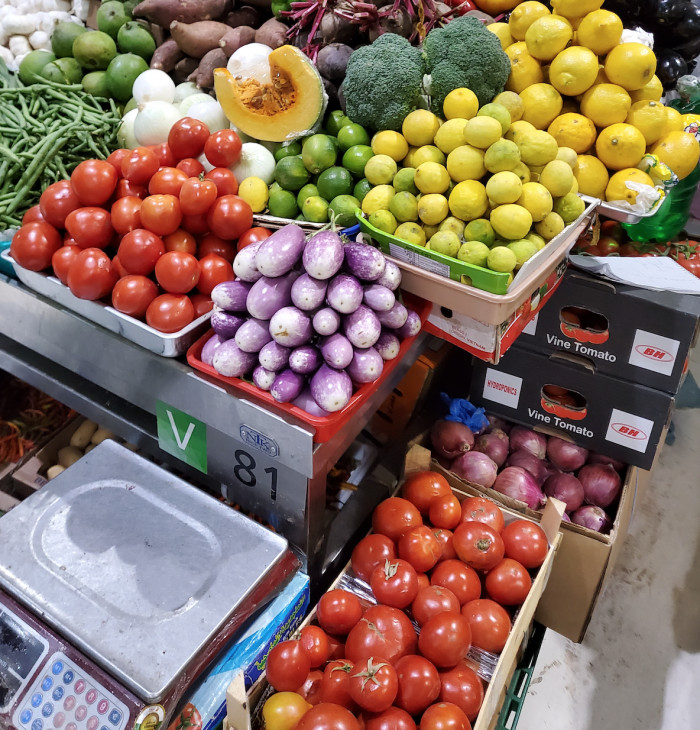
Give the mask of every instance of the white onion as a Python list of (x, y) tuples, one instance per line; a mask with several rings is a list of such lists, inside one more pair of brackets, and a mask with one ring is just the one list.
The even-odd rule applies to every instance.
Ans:
[(172, 127), (181, 117), (180, 111), (173, 104), (163, 101), (151, 101), (139, 106), (134, 123), (134, 135), (139, 143), (143, 146), (167, 142), (169, 133)]
[(271, 78), (269, 62), (269, 56), (273, 50), (270, 47), (260, 43), (250, 43), (236, 50), (231, 56), (227, 64), (227, 68), (234, 77), (243, 78), (249, 78), (253, 77), (262, 84), (267, 84), (271, 83)]
[(242, 143), (250, 142), (254, 142), (256, 139), (244, 133), (240, 130), (238, 128), (232, 121), (229, 126), (229, 128), (237, 133)]
[(134, 125), (136, 117), (138, 113), (138, 109), (133, 109), (123, 116), (117, 133), (117, 142), (120, 148), (134, 149), (140, 145), (134, 134)]
[(172, 104), (175, 96), (175, 84), (168, 74), (161, 70), (155, 69), (149, 69), (140, 74), (133, 83), (132, 95), (138, 105), (153, 101), (161, 101)]
[(242, 144), (240, 159), (232, 170), (237, 180), (241, 181), (248, 177), (260, 177), (266, 184), (270, 185), (274, 180), (274, 175), (276, 162), (274, 156), (267, 148), (260, 144), (252, 142)]
[(215, 165), (211, 164), (203, 152), (197, 159), (201, 163), (205, 170), (207, 172), (214, 169)]
[(216, 103), (216, 99), (209, 95), (201, 92), (189, 95), (182, 100), (179, 105), (180, 106), (180, 110), (183, 116), (188, 116), (189, 109), (193, 106), (200, 103)]
[(214, 101), (214, 103), (206, 102), (199, 102), (189, 107), (186, 114), (182, 110), (182, 106), (192, 97), (188, 97), (181, 105), (181, 113), (185, 116), (202, 121), (206, 124), (211, 133), (224, 129), (228, 129), (230, 123), (218, 102)]
[(179, 104), (186, 98), (195, 94), (199, 94), (200, 90), (194, 82), (183, 82), (175, 87), (173, 103)]

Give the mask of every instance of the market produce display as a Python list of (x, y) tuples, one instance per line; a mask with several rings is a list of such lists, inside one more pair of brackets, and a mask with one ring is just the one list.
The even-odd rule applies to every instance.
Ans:
[(114, 432), (89, 420), (85, 420), (73, 433), (68, 444), (58, 450), (55, 464), (51, 464), (46, 471), (46, 477), (49, 481), (60, 474), (106, 439), (114, 439)]

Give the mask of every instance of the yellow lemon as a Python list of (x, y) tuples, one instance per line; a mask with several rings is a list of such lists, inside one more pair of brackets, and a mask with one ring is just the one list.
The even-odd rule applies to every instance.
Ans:
[(508, 23), (502, 22), (495, 22), (497, 23), (492, 23), (486, 26), (486, 28), (497, 36), (503, 49), (504, 49), (511, 45), (515, 41), (511, 35)]
[(465, 222), (454, 217), (449, 216), (440, 223), (439, 228), (440, 231), (447, 230), (451, 231), (461, 238), (464, 232), (465, 228)]
[[(440, 149), (433, 145), (425, 145), (415, 149), (412, 153), (411, 158), (412, 162), (411, 166), (416, 168), (422, 163), (430, 161), (444, 165), (446, 160), (446, 156)], [(404, 160), (405, 167), (407, 164)]]
[(452, 215), (464, 221), (470, 221), (483, 216), (487, 209), (487, 197), (486, 190), (483, 184), (478, 181), (472, 180), (468, 180), (457, 183), (450, 194), (449, 199), (449, 208)]
[(599, 9), (603, 4), (603, 0), (552, 0), (551, 4), (554, 12), (568, 18), (578, 18)]
[(464, 130), (464, 139), (466, 143), (480, 149), (486, 149), (492, 144), (501, 138), (503, 132), (502, 127), (500, 122), (492, 117), (488, 116), (477, 116), (467, 121)]
[(251, 176), (246, 178), (241, 181), (237, 195), (247, 202), (254, 213), (259, 213), (265, 211), (269, 197), (269, 189), (265, 181), (258, 177)]
[(503, 171), (512, 171), (520, 162), (520, 153), (518, 147), (514, 142), (504, 139), (499, 139), (486, 150), (484, 157), (484, 163), (487, 170), (492, 173), (497, 173)]
[(566, 225), (570, 224), (578, 218), (585, 210), (585, 203), (576, 193), (570, 192), (554, 201), (554, 212), (560, 216)]
[(467, 122), (465, 118), (456, 117), (445, 122), (437, 131), (434, 138), (435, 145), (444, 153), (447, 155), (455, 149), (464, 144), (464, 128)]
[(454, 150), (448, 155), (446, 164), (447, 170), (451, 178), (456, 182), (461, 182), (465, 180), (479, 180), (486, 172), (484, 161), (484, 151), (468, 145), (462, 145)]
[(519, 93), (530, 85), (542, 82), (544, 78), (543, 70), (539, 62), (527, 52), (527, 45), (523, 42), (518, 42), (507, 48), (506, 53), (509, 57), (511, 65), (511, 71), (508, 79), (506, 83), (506, 90)]
[(439, 230), (431, 236), (427, 247), (431, 250), (446, 256), (456, 257), (460, 249), (460, 241), (459, 237), (455, 232), (448, 230)]
[(663, 94), (663, 87), (658, 77), (654, 74), (649, 82), (640, 89), (629, 92), (633, 103), (647, 99), (655, 101), (660, 101)]
[(685, 127), (683, 116), (674, 108), (669, 106), (665, 108), (666, 119), (661, 136), (665, 135), (672, 131), (684, 131)]
[(629, 181), (647, 185), (654, 187), (652, 179), (644, 172), (635, 168), (628, 168), (616, 172), (610, 179), (605, 191), (605, 199), (608, 201), (625, 201), (631, 204), (635, 204), (638, 192), (627, 187), (626, 183)]
[(525, 238), (520, 240), (509, 243), (507, 247), (515, 253), (517, 260), (516, 269), (518, 269), (530, 258), (536, 253), (538, 249), (535, 243)]
[(580, 114), (568, 113), (558, 116), (552, 123), (547, 130), (556, 140), (560, 147), (569, 147), (577, 153), (584, 153), (594, 144), (597, 132), (595, 126), (591, 120)]
[(508, 273), (513, 271), (517, 264), (517, 257), (515, 252), (505, 246), (500, 245), (494, 247), (488, 252), (486, 265), (489, 269), (503, 273)]
[(574, 177), (572, 169), (566, 162), (556, 159), (546, 164), (540, 175), (540, 184), (547, 188), (554, 198), (566, 195), (571, 189), (574, 181)]
[(556, 141), (549, 133), (539, 130), (523, 135), (516, 143), (520, 151), (522, 161), (530, 167), (532, 172), (533, 166), (542, 166), (555, 159), (558, 151), (558, 146)]
[(517, 143), (518, 139), (525, 133), (535, 131), (536, 128), (530, 123), (523, 120), (519, 120), (512, 124), (508, 132), (504, 136), (504, 138)]
[(595, 80), (592, 86), (605, 83), (609, 83), (609, 79), (607, 77), (605, 73), (604, 66), (600, 63), (598, 67), (598, 72)]
[(601, 8), (585, 15), (581, 20), (576, 30), (578, 44), (588, 48), (596, 54), (602, 56), (606, 54), (619, 43), (623, 29), (623, 25), (619, 16), (613, 12)]
[(524, 238), (532, 226), (533, 221), (530, 212), (525, 208), (519, 205), (513, 204), (499, 205), (491, 211), (490, 217), (490, 221), (496, 233), (503, 238), (507, 240), (518, 240)]
[(558, 213), (554, 212), (550, 212), (540, 221), (535, 224), (535, 232), (547, 241), (549, 241), (563, 231), (565, 227), (564, 221)]
[(488, 246), (493, 245), (495, 238), (495, 234), (489, 220), (483, 218), (473, 220), (466, 224), (463, 233), (463, 237), (465, 241), (478, 241), (483, 243)]
[(488, 116), (497, 120), (501, 125), (503, 135), (507, 132), (510, 127), (512, 121), (508, 110), (504, 105), (492, 102), (486, 104), (480, 108), (477, 116)]
[(487, 266), (487, 261), (490, 250), (487, 245), (479, 241), (470, 240), (461, 245), (457, 258), (464, 262), (483, 267)]
[(405, 118), (402, 125), (402, 133), (405, 140), (410, 146), (418, 146), (427, 145), (432, 143), (436, 133), (440, 127), (440, 120), (436, 115), (425, 109), (416, 109), (408, 114)]
[(511, 36), (518, 41), (523, 41), (527, 31), (531, 24), (540, 17), (551, 14), (550, 10), (542, 3), (531, 0), (527, 0), (514, 8), (510, 15), (508, 24)]
[(578, 182), (575, 176), (574, 175), (572, 186), (570, 192), (577, 194), (579, 193), (579, 187)]
[(418, 202), (418, 213), (419, 217), (424, 224), (436, 226), (446, 218), (449, 212), (447, 199), (442, 194), (429, 194), (422, 195)]
[(447, 170), (444, 166), (434, 162), (425, 162), (417, 167), (414, 178), (414, 183), (421, 193), (425, 194), (434, 193), (443, 193), (448, 189), (450, 182), (450, 177)]
[(650, 145), (657, 141), (662, 135), (668, 119), (665, 106), (659, 102), (651, 100), (643, 100), (633, 104), (627, 117), (626, 122), (633, 125), (643, 134), (646, 144)]
[(573, 170), (576, 166), (577, 162), (577, 153), (571, 148), (564, 146), (560, 146), (557, 155), (556, 159), (565, 161)]
[(615, 84), (603, 83), (594, 86), (585, 92), (581, 100), (581, 112), (597, 126), (602, 127), (624, 122), (631, 107), (631, 101), (630, 94), (622, 87)]
[(406, 191), (396, 193), (389, 205), (389, 210), (393, 215), (398, 223), (412, 221), (416, 221), (418, 217), (418, 200), (414, 195)]
[(526, 88), (520, 94), (524, 107), (522, 120), (529, 122), (537, 129), (546, 129), (559, 114), (562, 106), (562, 97), (556, 89), (549, 84), (537, 83)]
[(458, 118), (470, 119), (476, 115), (479, 105), (478, 99), (474, 92), (467, 88), (461, 87), (448, 93), (443, 104), (443, 111), (444, 115), (447, 120)]
[(422, 227), (418, 224), (414, 222), (406, 222), (399, 225), (394, 232), (395, 236), (401, 239), (416, 245), (425, 246), (426, 242), (426, 235)]
[(362, 212), (369, 216), (379, 210), (388, 210), (396, 191), (391, 185), (379, 185), (369, 190), (363, 199), (361, 204)]
[(521, 197), (523, 185), (519, 177), (512, 172), (506, 171), (495, 173), (486, 184), (486, 192), (489, 200), (497, 205), (510, 203), (514, 203)]
[(424, 223), (422, 226), (427, 241), (426, 248), (430, 248), (430, 243), (429, 239), (431, 239), (435, 234), (439, 232), (439, 225), (428, 225)]
[(528, 240), (532, 241), (535, 245), (538, 251), (543, 249), (546, 244), (545, 240), (538, 234), (531, 231), (525, 238)]
[(562, 51), (555, 57), (550, 66), (549, 75), (550, 82), (560, 93), (570, 96), (576, 96), (583, 93), (592, 86), (598, 74), (598, 57), (590, 50), (580, 46), (573, 46)]
[(527, 49), (531, 56), (541, 61), (550, 61), (565, 48), (573, 36), (573, 30), (570, 23), (566, 19), (549, 15), (545, 15), (537, 19), (531, 24), (526, 33), (525, 38)]
[(695, 136), (684, 131), (672, 131), (659, 139), (651, 148), (651, 153), (657, 155), (661, 161), (666, 163), (680, 180), (686, 177), (695, 169), (700, 157), (700, 145)]
[(517, 175), (523, 184), (529, 182), (531, 179), (531, 174), (529, 169), (526, 164), (521, 161), (510, 171)]
[(598, 157), (609, 169), (618, 170), (636, 166), (645, 152), (646, 144), (642, 133), (634, 126), (624, 123), (612, 125), (601, 130), (596, 142), (596, 153)]
[(376, 133), (373, 137), (371, 143), (372, 152), (376, 155), (385, 155), (390, 157), (397, 162), (403, 160), (406, 156), (408, 152), (408, 144), (406, 140), (400, 133), (390, 130), (385, 130)]
[(505, 91), (495, 96), (492, 102), (503, 106), (508, 110), (511, 119), (511, 123), (521, 119), (524, 108), (522, 101), (519, 95), (512, 91)]
[(368, 181), (373, 185), (391, 184), (398, 168), (396, 162), (389, 156), (385, 154), (376, 154), (367, 161), (364, 170), (364, 174)]
[(655, 73), (657, 60), (654, 52), (642, 43), (621, 43), (612, 49), (608, 54), (605, 61), (605, 72), (610, 81), (630, 91), (641, 89), (649, 83)]
[(527, 182), (522, 187), (522, 193), (517, 201), (517, 204), (527, 209), (531, 215), (533, 221), (537, 222), (543, 219), (553, 209), (553, 201), (552, 196), (548, 189), (543, 185), (536, 182)]
[(369, 223), (380, 230), (390, 234), (394, 233), (398, 225), (397, 221), (393, 214), (386, 210), (379, 210), (369, 215)]
[(603, 198), (609, 177), (608, 172), (604, 164), (596, 157), (592, 155), (580, 155), (574, 170), (574, 176), (578, 184), (578, 189), (581, 194), (587, 195), (592, 197)]

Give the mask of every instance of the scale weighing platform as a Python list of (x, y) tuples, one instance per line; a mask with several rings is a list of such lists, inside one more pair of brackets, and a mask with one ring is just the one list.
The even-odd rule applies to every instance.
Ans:
[(106, 441), (0, 519), (0, 728), (7, 730), (157, 730), (170, 718), (181, 696), (247, 618), (276, 593), (300, 566), (284, 539), (113, 441)]

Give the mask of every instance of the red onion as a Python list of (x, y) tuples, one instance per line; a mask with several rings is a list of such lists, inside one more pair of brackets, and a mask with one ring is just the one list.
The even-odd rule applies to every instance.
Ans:
[(494, 428), (487, 433), (496, 436), (504, 442), (509, 449), (510, 447), (510, 442), (509, 437), (507, 432), (499, 428)]
[(561, 501), (566, 504), (566, 511), (570, 512), (577, 509), (583, 504), (584, 496), (584, 491), (581, 483), (573, 474), (561, 473), (547, 478), (544, 484), (544, 493)]
[(511, 451), (515, 451), (523, 449), (531, 453), (539, 459), (545, 459), (547, 442), (544, 436), (530, 429), (520, 426), (515, 426), (511, 429), (510, 436), (510, 447)]
[(493, 415), (487, 415), (486, 417), (489, 423), (489, 426), (486, 432), (490, 432), (496, 429), (502, 430), (503, 432), (507, 434), (513, 426), (503, 419)]
[(478, 437), (476, 441), (475, 449), (487, 455), (499, 468), (503, 466), (508, 456), (508, 444), (501, 439), (497, 434), (491, 433), (487, 433)]
[(562, 473), (560, 469), (549, 462), (545, 459), (542, 463), (544, 464), (545, 475), (544, 480), (551, 476)]
[(589, 453), (587, 449), (576, 445), (568, 441), (555, 437), (550, 437), (547, 443), (546, 454), (550, 461), (557, 467), (566, 472), (571, 472), (576, 470), (585, 464)]
[(497, 466), (486, 454), (476, 451), (465, 452), (452, 463), (451, 470), (459, 476), (469, 482), (485, 488), (490, 488), (494, 483), (497, 477)]
[(589, 452), (588, 463), (609, 464), (613, 466), (617, 471), (621, 471), (626, 468), (626, 464), (620, 460), (614, 459), (605, 455), (594, 452)]
[(536, 509), (542, 506), (546, 500), (544, 495), (534, 479), (530, 473), (524, 469), (519, 467), (507, 467), (499, 473), (493, 486), (495, 490), (517, 500), (524, 502), (529, 508)]
[(524, 450), (519, 450), (511, 453), (506, 463), (507, 466), (519, 467), (524, 469), (531, 474), (538, 486), (543, 484), (547, 476), (547, 462), (541, 459), (539, 459), (529, 452)]
[(621, 479), (611, 464), (588, 464), (580, 469), (577, 475), (584, 489), (584, 499), (586, 503), (604, 508), (610, 505), (617, 497), (621, 488)]
[(461, 454), (470, 450), (474, 444), (474, 436), (471, 430), (464, 424), (460, 422), (441, 420), (437, 420), (433, 426), (430, 435), (433, 448), (442, 456), (452, 459), (456, 458)]
[(564, 512), (564, 513), (562, 516), (562, 522), (567, 522), (571, 523), (571, 519), (568, 513)]
[(600, 533), (608, 533), (612, 526), (612, 522), (604, 510), (598, 507), (589, 505), (584, 505), (571, 514), (571, 521), (577, 524)]

